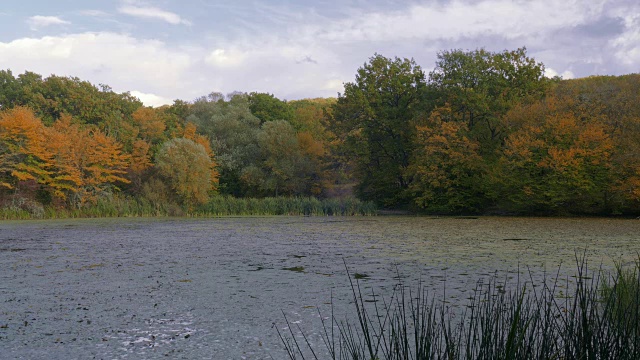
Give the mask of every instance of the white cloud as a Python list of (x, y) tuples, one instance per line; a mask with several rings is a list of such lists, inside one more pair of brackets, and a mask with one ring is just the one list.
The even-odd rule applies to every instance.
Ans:
[[(291, 21), (276, 33), (263, 28), (260, 35), (248, 36), (241, 39), (233, 39), (216, 36), (205, 60), (213, 76), (209, 83), (224, 90), (267, 91), (283, 97), (320, 96), (334, 96), (343, 89), (343, 82), (351, 81), (358, 67), (376, 52), (389, 56), (397, 55), (435, 60), (436, 51), (456, 47), (463, 42), (475, 43), (474, 47), (483, 47), (493, 44), (481, 42), (475, 39), (498, 39), (518, 44), (514, 47), (549, 41), (555, 32), (581, 25), (601, 15), (602, 0), (583, 2), (579, 0), (567, 1), (543, 0), (533, 1), (495, 0), (466, 1), (456, 0), (448, 3), (415, 5), (393, 12), (356, 12), (336, 20), (326, 18), (296, 19), (295, 14), (286, 14)], [(563, 70), (561, 76), (568, 78), (575, 77), (571, 71)], [(559, 64), (560, 68), (569, 69), (570, 64)], [(300, 61), (308, 58), (314, 61)]]
[(344, 90), (343, 80), (337, 79), (331, 79), (327, 81), (326, 81), (322, 87), (322, 90), (327, 90), (331, 91), (335, 93), (341, 92), (341, 94)]
[[(247, 21), (252, 15), (237, 17), (242, 25), (239, 31), (219, 31), (214, 28), (197, 28), (199, 36), (191, 39), (173, 39), (169, 36), (167, 42), (141, 39), (128, 35), (113, 33), (82, 33), (59, 37), (25, 38), (0, 44), (0, 63), (18, 73), (27, 69), (46, 76), (50, 74), (78, 76), (95, 84), (102, 83), (110, 85), (117, 91), (135, 90), (134, 94), (149, 105), (158, 105), (177, 98), (187, 100), (215, 91), (226, 93), (236, 90), (270, 92), (281, 98), (292, 99), (304, 97), (333, 96), (342, 91), (344, 82), (353, 81), (357, 68), (376, 52), (388, 56), (414, 57), (425, 69), (434, 64), (437, 51), (455, 48), (470, 48), (485, 47), (492, 51), (527, 46), (532, 57), (547, 64), (547, 76), (559, 75), (566, 79), (607, 70), (602, 64), (608, 64), (612, 67), (630, 69), (640, 62), (640, 38), (637, 12), (630, 8), (622, 9), (615, 0), (566, 0), (454, 0), (450, 2), (425, 1), (394, 11), (361, 11), (349, 13), (343, 6), (337, 10), (341, 17), (331, 18), (317, 14), (304, 17), (294, 9), (259, 9), (268, 12), (269, 20)], [(573, 38), (574, 30), (604, 17), (626, 19), (623, 33), (584, 42)], [(160, 20), (173, 24), (189, 23), (178, 15), (137, 0), (121, 0), (119, 11), (128, 15)], [(85, 12), (85, 15), (99, 16), (109, 15), (99, 12)]]
[(79, 14), (86, 16), (99, 17), (103, 17), (108, 16), (108, 13), (105, 12), (100, 10), (83, 10), (79, 11)]
[(619, 36), (612, 40), (612, 45), (616, 50), (615, 54), (617, 59), (624, 64), (632, 67), (635, 66), (637, 72), (637, 66), (640, 62), (640, 6), (635, 6), (635, 8), (626, 9), (624, 13), (618, 14), (624, 19), (625, 27), (625, 31)]
[(54, 25), (67, 25), (71, 23), (58, 17), (54, 16), (45, 16), (37, 15), (29, 18), (27, 22), (32, 30), (38, 30), (38, 29)]
[(546, 67), (545, 69), (544, 76), (548, 78), (552, 78), (556, 76), (560, 76), (561, 78), (566, 80), (575, 78), (575, 74), (570, 70), (566, 70), (561, 73), (561, 74), (552, 68)]
[(139, 92), (140, 91), (130, 91), (131, 95), (136, 97), (142, 101), (145, 104), (143, 105), (157, 107), (164, 105), (169, 105), (173, 103), (173, 100), (165, 97), (159, 96), (155, 94)]
[[(47, 76), (51, 74), (62, 76), (75, 76), (96, 84), (102, 83), (112, 86), (115, 91), (121, 92), (136, 89), (142, 94), (154, 94), (163, 98), (180, 98), (184, 94), (183, 87), (189, 88), (187, 72), (193, 64), (192, 55), (179, 50), (170, 49), (161, 41), (136, 39), (127, 35), (111, 33), (82, 33), (64, 36), (47, 36), (40, 38), (24, 38), (5, 43), (0, 42), (0, 62), (4, 67), (12, 70), (14, 74), (30, 71)], [(152, 103), (156, 100), (149, 98)]]
[(185, 25), (192, 25), (189, 21), (183, 19), (177, 14), (154, 7), (142, 6), (129, 5), (125, 5), (118, 8), (118, 10), (120, 13), (136, 17), (144, 18), (161, 20), (174, 25), (184, 24)]
[(213, 66), (228, 67), (241, 66), (245, 57), (242, 51), (235, 49), (225, 49), (219, 48), (214, 50), (213, 50), (205, 60), (208, 64)]
[(582, 24), (593, 16), (600, 13), (602, 6), (601, 1), (572, 1), (538, 0), (534, 1), (488, 0), (469, 2), (455, 0), (449, 3), (421, 5), (415, 5), (401, 11), (386, 13), (370, 13), (351, 17), (335, 23), (327, 28), (314, 30), (320, 37), (333, 41), (392, 41), (416, 39), (431, 40), (458, 40), (471, 37), (496, 35), (509, 39), (538, 36), (564, 27)]

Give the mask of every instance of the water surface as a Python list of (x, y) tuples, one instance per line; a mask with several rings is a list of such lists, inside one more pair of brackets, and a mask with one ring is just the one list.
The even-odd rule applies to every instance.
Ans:
[(462, 304), (479, 279), (494, 275), (514, 279), (518, 268), (522, 277), (542, 278), (544, 272), (555, 273), (562, 262), (561, 275), (573, 273), (576, 252), (585, 253), (591, 264), (609, 266), (615, 261), (631, 262), (639, 249), (640, 220), (586, 219), (361, 217), (355, 218), (311, 217), (243, 217), (211, 219), (119, 219), (0, 222), (0, 348), (3, 358), (55, 359), (126, 358), (253, 359), (285, 358), (274, 326), (284, 330), (283, 313), (317, 342), (320, 329), (317, 306), (327, 314), (332, 293), (340, 316), (349, 311), (350, 294), (345, 261), (367, 295), (372, 290), (387, 296), (400, 277), (406, 284), (422, 280), (434, 295)]

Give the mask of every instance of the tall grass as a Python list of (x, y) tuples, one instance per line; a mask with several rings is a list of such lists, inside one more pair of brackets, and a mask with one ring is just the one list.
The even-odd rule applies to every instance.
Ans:
[(629, 268), (620, 263), (616, 264), (616, 268), (615, 277), (602, 282), (602, 298), (606, 300), (606, 304), (609, 308), (608, 317), (608, 321), (622, 326), (623, 330), (636, 336), (640, 336), (640, 255), (638, 255), (639, 260)]
[(32, 202), (27, 202), (28, 206), (24, 205), (19, 207), (13, 206), (7, 206), (0, 208), (0, 219), (9, 220), (46, 219), (87, 218), (110, 217), (140, 217), (163, 216), (181, 216), (185, 214), (182, 208), (176, 204), (153, 204), (143, 199), (138, 199), (122, 196), (112, 196), (99, 199), (95, 204), (86, 204), (80, 207), (45, 206)]
[(0, 219), (13, 219), (17, 220), (28, 219), (85, 218), (110, 217), (133, 217), (178, 216), (209, 217), (220, 216), (255, 216), (278, 215), (309, 216), (365, 216), (377, 214), (377, 208), (373, 203), (360, 201), (354, 198), (330, 199), (318, 199), (311, 197), (275, 197), (258, 199), (254, 198), (236, 198), (229, 196), (216, 196), (211, 198), (209, 202), (194, 209), (188, 209), (174, 203), (167, 203), (151, 202), (146, 200), (122, 196), (112, 196), (99, 199), (95, 204), (88, 204), (79, 208), (68, 208), (48, 206), (43, 206), (32, 201), (11, 205), (0, 209)]
[[(501, 288), (494, 279), (478, 284), (466, 307), (454, 307), (430, 297), (420, 283), (414, 288), (398, 284), (389, 299), (379, 299), (371, 305), (364, 301), (359, 283), (351, 281), (355, 319), (337, 320), (332, 305), (330, 321), (323, 323), (324, 332), (323, 339), (329, 359), (360, 359), (364, 360), (399, 359), (564, 359), (640, 359), (640, 287), (638, 282), (640, 271), (640, 260), (633, 270), (619, 271), (609, 278), (601, 268), (591, 274), (584, 261), (578, 262), (577, 281), (568, 296), (558, 292), (559, 277), (534, 285), (531, 280), (517, 284), (510, 289)], [(290, 359), (319, 359), (320, 352), (312, 347), (306, 335), (298, 328), (295, 332), (286, 318), (289, 333), (278, 333)]]
[(210, 199), (208, 203), (198, 208), (193, 214), (196, 216), (217, 216), (240, 215), (283, 215), (306, 216), (354, 216), (359, 215), (364, 216), (377, 214), (377, 208), (373, 203), (367, 202), (363, 202), (354, 198), (326, 199), (321, 200), (311, 197), (271, 197), (258, 199), (252, 198), (237, 198), (229, 196), (217, 196)]

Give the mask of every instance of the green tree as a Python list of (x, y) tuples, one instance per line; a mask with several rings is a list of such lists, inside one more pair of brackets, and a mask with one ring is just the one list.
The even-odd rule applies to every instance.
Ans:
[(277, 120), (284, 120), (290, 122), (293, 120), (294, 116), (293, 110), (288, 103), (277, 98), (273, 94), (253, 92), (248, 95), (248, 99), (251, 112), (253, 115), (260, 119), (261, 123)]
[(8, 71), (2, 71), (0, 75), (0, 107), (6, 109), (18, 106), (26, 106), (33, 110), (36, 116), (46, 125), (51, 125), (65, 114), (71, 116), (82, 124), (90, 124), (98, 126), (105, 134), (124, 144), (126, 150), (131, 151), (131, 147), (139, 132), (136, 125), (132, 119), (132, 114), (143, 105), (140, 100), (127, 93), (116, 94), (108, 85), (96, 86), (86, 81), (81, 80), (75, 77), (62, 77), (53, 75), (45, 79), (33, 72), (25, 72), (16, 78)]
[(211, 147), (219, 164), (220, 180), (220, 193), (231, 194), (235, 196), (242, 196), (247, 193), (258, 192), (254, 182), (247, 183), (241, 176), (245, 168), (259, 165), (260, 152), (258, 142), (258, 134), (260, 130), (260, 120), (251, 113), (246, 95), (241, 94), (230, 97), (229, 101), (225, 101), (221, 94), (213, 93), (208, 96), (196, 100), (192, 106), (192, 114), (186, 119), (197, 126), (198, 131), (208, 136), (211, 142)]
[(264, 123), (258, 135), (259, 155), (259, 161), (244, 168), (241, 173), (241, 179), (250, 189), (247, 195), (256, 196), (293, 196), (322, 196), (324, 191), (330, 187), (323, 163), (324, 148), (321, 142), (315, 141), (309, 133), (305, 132), (297, 133), (291, 124), (283, 120), (275, 120)]
[(344, 94), (340, 94), (337, 102), (333, 107), (333, 115), (330, 122), (332, 131), (339, 137), (346, 155), (353, 160), (358, 181), (357, 194), (365, 200), (372, 200), (387, 206), (395, 206), (408, 203), (406, 191), (410, 180), (406, 176), (406, 170), (410, 161), (416, 129), (413, 121), (420, 108), (420, 104), (426, 84), (424, 72), (413, 60), (396, 58), (390, 59), (376, 54), (357, 71), (355, 82), (345, 84)]
[(111, 118), (129, 118), (135, 110), (142, 106), (141, 102), (127, 93), (120, 94), (114, 93), (110, 87), (105, 85), (96, 86), (87, 81), (83, 81), (76, 77), (62, 77), (53, 75), (43, 80), (32, 79), (31, 74), (25, 73), (20, 79), (29, 83), (24, 86), (24, 100), (26, 105), (33, 109), (45, 124), (50, 124), (59, 119), (62, 114), (67, 114), (72, 116), (83, 124), (101, 125)]
[(262, 189), (269, 195), (292, 195), (299, 192), (298, 188), (303, 185), (297, 177), (301, 159), (296, 133), (291, 124), (283, 120), (273, 120), (263, 124), (262, 129), (258, 136), (258, 142), (263, 157), (262, 166), (264, 170), (263, 175)]
[(550, 81), (544, 77), (544, 65), (527, 56), (526, 47), (515, 50), (495, 53), (482, 49), (472, 51), (452, 50), (439, 53), (435, 68), (429, 75), (429, 85), (431, 98), (436, 106), (450, 106), (453, 111), (455, 120), (466, 123), (472, 137), (480, 142), (482, 146), (481, 150), (484, 156), (493, 154), (495, 150), (501, 146), (503, 139), (507, 136), (501, 118), (510, 108), (522, 101), (542, 98)]
[(21, 85), (16, 78), (15, 78), (10, 70), (0, 70), (0, 109), (9, 109), (14, 107), (20, 104)]
[(173, 114), (184, 121), (189, 115), (190, 107), (191, 105), (187, 102), (186, 101), (177, 99), (176, 101), (175, 99), (173, 104), (167, 108), (166, 112)]

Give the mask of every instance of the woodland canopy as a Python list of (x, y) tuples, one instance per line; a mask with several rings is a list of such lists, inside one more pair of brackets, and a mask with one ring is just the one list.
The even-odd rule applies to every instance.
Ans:
[(93, 207), (102, 198), (124, 197), (156, 205), (172, 203), (189, 211), (206, 204), (213, 195), (256, 198), (279, 196), (330, 198), (353, 196), (376, 203), (382, 207), (445, 214), (534, 214), (538, 215), (597, 214), (640, 214), (640, 75), (599, 76), (570, 80), (544, 77), (544, 65), (531, 59), (523, 48), (504, 52), (450, 50), (441, 52), (432, 72), (426, 73), (411, 59), (389, 58), (376, 54), (363, 65), (337, 98), (285, 101), (267, 93), (212, 93), (192, 101), (176, 100), (171, 106), (148, 108), (128, 93), (117, 93), (104, 84), (98, 86), (74, 77), (43, 76), (30, 72), (15, 76), (10, 70), (0, 71), (0, 208), (18, 203), (59, 208)]

